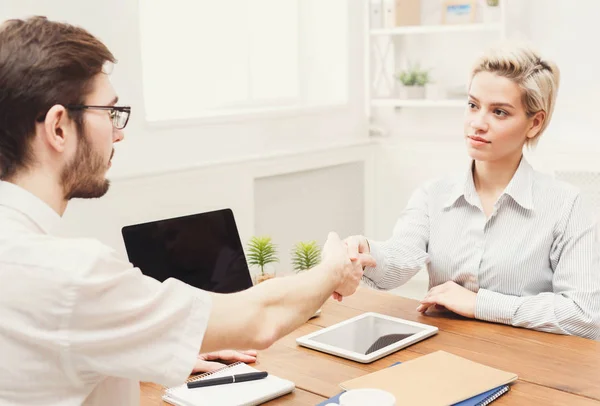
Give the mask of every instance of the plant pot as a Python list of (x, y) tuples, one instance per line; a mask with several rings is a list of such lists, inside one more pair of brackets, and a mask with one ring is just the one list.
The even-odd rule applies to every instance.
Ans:
[(258, 284), (265, 281), (276, 277), (277, 271), (274, 263), (267, 263), (261, 271), (261, 267), (257, 265), (253, 265), (249, 268), (250, 272), (254, 285)]
[(258, 284), (270, 279), (274, 278), (275, 276), (274, 274), (266, 273), (262, 274), (260, 274), (256, 276), (256, 284)]
[(425, 97), (425, 87), (423, 86), (400, 86), (400, 98), (405, 99), (424, 99)]

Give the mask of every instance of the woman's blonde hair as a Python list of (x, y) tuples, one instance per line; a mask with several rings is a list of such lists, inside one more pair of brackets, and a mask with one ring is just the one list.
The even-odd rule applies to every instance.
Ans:
[(550, 122), (554, 108), (560, 80), (560, 73), (556, 64), (551, 61), (542, 59), (537, 52), (526, 46), (518, 46), (513, 44), (500, 46), (492, 49), (487, 52), (477, 60), (471, 73), (471, 81), (478, 72), (490, 72), (510, 79), (523, 90), (522, 100), (527, 116), (531, 117), (539, 111), (544, 111), (546, 115), (538, 134), (526, 142), (530, 146), (534, 146)]

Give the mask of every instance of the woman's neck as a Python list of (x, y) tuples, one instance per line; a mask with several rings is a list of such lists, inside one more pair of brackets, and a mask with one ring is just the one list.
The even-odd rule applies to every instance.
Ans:
[(475, 188), (478, 193), (493, 194), (498, 195), (502, 193), (511, 180), (518, 168), (521, 161), (522, 155), (516, 155), (516, 156), (496, 161), (475, 161), (473, 168), (473, 177)]

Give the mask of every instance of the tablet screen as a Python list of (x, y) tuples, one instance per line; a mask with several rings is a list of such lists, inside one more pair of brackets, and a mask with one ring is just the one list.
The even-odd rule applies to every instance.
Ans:
[(370, 315), (340, 326), (332, 330), (313, 336), (311, 340), (316, 342), (333, 346), (349, 351), (366, 355), (407, 338), (424, 330), (422, 328), (402, 323)]

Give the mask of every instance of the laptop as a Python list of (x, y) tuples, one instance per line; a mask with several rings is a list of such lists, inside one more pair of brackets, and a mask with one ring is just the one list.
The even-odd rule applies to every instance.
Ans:
[(169, 278), (175, 278), (199, 289), (219, 293), (231, 293), (245, 290), (253, 285), (233, 213), (230, 208), (214, 211), (122, 227), (122, 233), (129, 261), (144, 274), (162, 282)]

